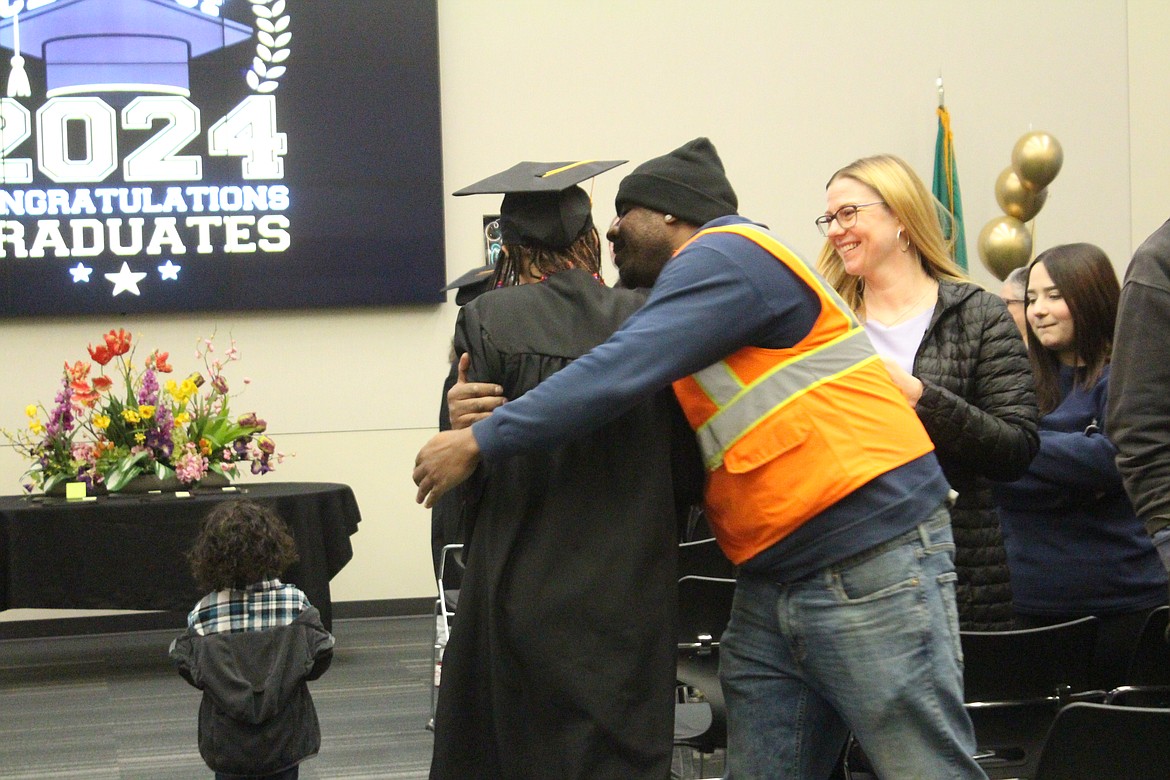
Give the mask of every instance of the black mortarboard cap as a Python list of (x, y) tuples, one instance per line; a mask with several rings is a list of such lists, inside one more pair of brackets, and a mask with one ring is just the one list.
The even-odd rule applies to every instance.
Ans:
[(455, 303), (461, 306), (490, 289), (495, 268), (495, 264), (485, 264), (463, 274), (441, 289), (445, 291), (456, 290)]
[(577, 184), (627, 162), (623, 160), (591, 161), (572, 162), (523, 162), (454, 193), (458, 196), (476, 194), (505, 194), (500, 209), (501, 236), (504, 243), (538, 244), (558, 249), (568, 247), (592, 222), (590, 197)]
[(46, 60), (47, 95), (118, 91), (189, 94), (188, 60), (246, 40), (254, 33), (249, 26), (167, 0), (59, 0), (0, 21), (0, 45), (13, 50), (18, 25), (21, 53)]

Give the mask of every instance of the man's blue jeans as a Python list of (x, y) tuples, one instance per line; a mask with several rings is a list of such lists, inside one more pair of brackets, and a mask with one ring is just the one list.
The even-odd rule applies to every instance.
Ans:
[(976, 746), (971, 722), (963, 706), (962, 659), (954, 587), (954, 547), (948, 511), (943, 506), (912, 532), (791, 584), (779, 584), (750, 574), (739, 577), (730, 623), (721, 640), (720, 673), (728, 707), (727, 779), (764, 780), (799, 778), (822, 780), (829, 775), (850, 730), (855, 734), (880, 777), (895, 780), (943, 780), (986, 777), (971, 756)]

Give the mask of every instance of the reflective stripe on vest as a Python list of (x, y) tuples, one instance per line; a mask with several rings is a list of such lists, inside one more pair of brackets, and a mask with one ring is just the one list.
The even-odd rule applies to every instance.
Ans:
[(695, 431), (708, 470), (713, 470), (722, 465), (725, 452), (767, 417), (811, 390), (876, 360), (877, 355), (863, 328), (857, 327), (815, 349), (778, 365), (746, 387), (725, 362), (721, 361), (691, 375), (718, 410)]

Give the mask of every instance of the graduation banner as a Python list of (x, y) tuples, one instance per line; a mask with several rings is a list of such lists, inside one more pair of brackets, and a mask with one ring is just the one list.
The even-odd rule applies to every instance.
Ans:
[(325, 307), (440, 302), (444, 274), (436, 0), (0, 0), (0, 316)]
[(935, 151), (932, 189), (934, 195), (949, 213), (942, 219), (944, 236), (949, 240), (953, 239), (955, 261), (964, 270), (968, 269), (966, 246), (961, 197), (949, 113), (940, 98), (940, 104), (937, 110), (938, 120), (938, 127)]

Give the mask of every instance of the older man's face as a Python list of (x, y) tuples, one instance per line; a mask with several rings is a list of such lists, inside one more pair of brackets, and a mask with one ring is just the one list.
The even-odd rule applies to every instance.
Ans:
[(1000, 292), (1000, 296), (1004, 301), (1016, 324), (1022, 336), (1026, 342), (1027, 336), (1027, 329), (1025, 313), (1025, 302), (1022, 295), (1009, 284), (1005, 282)]

